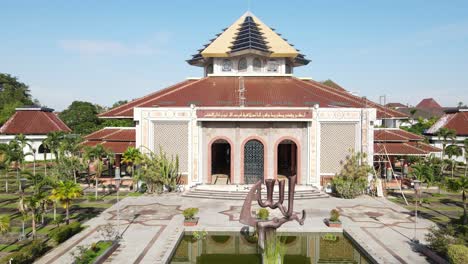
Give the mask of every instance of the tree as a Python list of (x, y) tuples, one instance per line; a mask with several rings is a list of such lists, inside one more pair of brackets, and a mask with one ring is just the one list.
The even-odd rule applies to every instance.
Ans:
[(0, 217), (0, 234), (4, 234), (8, 232), (9, 232), (10, 228), (10, 217), (7, 215)]
[(26, 105), (38, 104), (38, 101), (33, 100), (28, 86), (21, 82), (19, 82), (17, 78), (5, 73), (0, 73), (0, 126), (15, 112), (15, 108)]
[(112, 109), (125, 104), (128, 103), (128, 100), (120, 100), (116, 102), (109, 108)]
[(351, 149), (351, 154), (347, 156), (344, 162), (342, 162), (342, 168), (339, 174), (332, 178), (332, 183), (337, 194), (342, 197), (347, 199), (354, 198), (359, 195), (363, 193), (368, 183), (367, 178), (372, 169), (366, 162), (366, 157), (367, 157), (365, 153), (355, 152)]
[(97, 116), (98, 112), (98, 107), (90, 102), (74, 101), (68, 108), (59, 114), (59, 117), (72, 129), (74, 133), (79, 134), (88, 134), (98, 129), (99, 127), (100, 121)]
[[(63, 140), (65, 133), (62, 131), (54, 131), (48, 133), (46, 139), (43, 140), (43, 146), (47, 149), (52, 153), (54, 154), (56, 162), (57, 160), (58, 162), (61, 141)], [(46, 159), (46, 154), (44, 154), (44, 159)]]
[(32, 235), (34, 239), (36, 236), (36, 223), (37, 217), (40, 213), (41, 209), (43, 208), (43, 204), (47, 197), (44, 192), (40, 192), (34, 194), (30, 196), (26, 196), (22, 194), (19, 201), (19, 207), (18, 207), (20, 212), (25, 215), (30, 214), (32, 222)]
[(82, 194), (82, 190), (80, 186), (72, 181), (59, 181), (57, 185), (53, 188), (51, 194), (49, 198), (52, 200), (55, 200), (61, 202), (63, 206), (66, 211), (66, 224), (68, 225), (70, 220), (69, 215), (69, 209), (73, 200), (81, 196)]
[(452, 179), (454, 175), (454, 169), (456, 165), (456, 161), (454, 158), (462, 155), (462, 150), (459, 146), (455, 145), (450, 145), (446, 147), (446, 154), (449, 158), (449, 160), (451, 163), (451, 175)]
[(135, 175), (135, 166), (139, 165), (142, 161), (142, 155), (138, 148), (130, 147), (123, 153), (122, 157), (122, 161), (121, 162), (126, 164), (128, 166), (130, 165), (131, 170), (131, 174), (133, 178), (134, 184), (135, 186), (135, 180), (136, 182)]
[(447, 129), (449, 128), (441, 127), (437, 133), (438, 138), (442, 141), (442, 159), (446, 158), (445, 157), (445, 149), (450, 140), (450, 142), (453, 142), (456, 138), (456, 131), (452, 129)]
[(450, 192), (454, 192), (459, 193), (460, 191), (462, 195), (463, 209), (463, 224), (466, 225), (468, 224), (468, 219), (466, 201), (466, 195), (468, 191), (468, 177), (464, 176), (463, 176), (456, 179), (449, 179), (447, 183), (447, 188)]

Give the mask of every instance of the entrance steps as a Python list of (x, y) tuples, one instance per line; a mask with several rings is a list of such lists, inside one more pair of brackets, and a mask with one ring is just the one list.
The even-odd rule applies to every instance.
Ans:
[[(223, 186), (219, 185), (201, 185), (191, 189), (187, 191), (182, 194), (183, 197), (198, 198), (210, 199), (231, 200), (244, 200), (249, 191), (251, 186), (247, 185), (227, 185)], [(311, 186), (296, 186), (294, 198), (296, 200), (305, 200), (314, 199), (329, 198), (328, 195), (320, 191), (316, 188)], [(275, 188), (273, 199), (278, 201), (279, 197), (278, 188)], [(266, 191), (263, 185), (262, 188), (262, 196), (265, 200), (266, 196)], [(287, 192), (288, 194), (287, 187), (285, 189), (285, 200), (287, 200)]]

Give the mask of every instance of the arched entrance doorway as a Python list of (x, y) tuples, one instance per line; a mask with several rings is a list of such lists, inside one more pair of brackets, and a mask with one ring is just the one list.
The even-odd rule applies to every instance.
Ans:
[(222, 139), (218, 139), (211, 144), (211, 174), (212, 180), (214, 184), (219, 184), (221, 183), (226, 184), (231, 182), (231, 146), (228, 141)]
[(278, 145), (277, 150), (277, 173), (279, 178), (284, 177), (289, 177), (297, 174), (297, 166), (298, 162), (297, 157), (298, 155), (297, 150), (297, 146), (295, 142), (291, 140), (286, 139), (281, 141)]
[(247, 184), (255, 184), (259, 179), (263, 181), (264, 177), (264, 145), (258, 140), (253, 139), (245, 143), (244, 148), (244, 182)]

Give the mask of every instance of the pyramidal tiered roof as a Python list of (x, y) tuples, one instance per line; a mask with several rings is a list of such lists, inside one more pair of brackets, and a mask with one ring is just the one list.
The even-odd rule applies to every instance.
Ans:
[(295, 48), (277, 33), (250, 12), (247, 12), (236, 21), (232, 25), (225, 29), (201, 49), (187, 62), (193, 65), (201, 65), (205, 58), (228, 57), (238, 55), (249, 52), (255, 52), (270, 57), (284, 57), (293, 59), (297, 65), (305, 65), (310, 62)]

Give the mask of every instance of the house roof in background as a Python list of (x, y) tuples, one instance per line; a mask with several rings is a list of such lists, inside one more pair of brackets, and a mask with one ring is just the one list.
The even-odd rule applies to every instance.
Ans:
[[(303, 80), (290, 76), (274, 76), (270, 77), (243, 77), (244, 82), (246, 102), (246, 108), (251, 107), (312, 107), (316, 104), (324, 108), (377, 108), (377, 118), (407, 118), (407, 115), (392, 109), (387, 108), (368, 100), (337, 89), (333, 89), (319, 82), (311, 80)], [(103, 118), (133, 118), (133, 108), (138, 107), (187, 107), (192, 104), (204, 107), (218, 107), (239, 106), (238, 94), (239, 82), (239, 77), (217, 77), (211, 76), (196, 80), (188, 80), (117, 107), (99, 115)]]
[(452, 129), (455, 130), (457, 135), (462, 136), (468, 136), (468, 110), (462, 109), (457, 112), (453, 112), (447, 113), (440, 118), (437, 122), (426, 131), (426, 134), (433, 135), (437, 134), (438, 131), (442, 128)]
[[(410, 117), (417, 119), (420, 117), (424, 119), (429, 119), (433, 117), (434, 117), (438, 118), (444, 115), (444, 109), (442, 108), (423, 108), (407, 107), (403, 107), (401, 108), (397, 108), (397, 110), (408, 115)], [(413, 115), (412, 113), (413, 109), (415, 111)]]
[(437, 103), (435, 99), (431, 98), (426, 98), (421, 101), (421, 102), (416, 105), (416, 108), (422, 108), (429, 109), (433, 108), (438, 109), (442, 109), (442, 106), (438, 103)]
[(396, 102), (394, 103), (388, 103), (384, 106), (391, 108), (406, 108), (407, 106), (401, 103)]
[(19, 134), (30, 135), (45, 135), (50, 132), (59, 131), (67, 132), (71, 132), (71, 130), (54, 112), (53, 114), (53, 109), (34, 106), (28, 106), (26, 107), (17, 108), (16, 111), (0, 129), (0, 134), (4, 134), (15, 135)]

